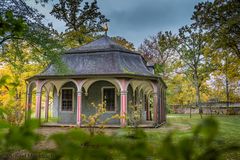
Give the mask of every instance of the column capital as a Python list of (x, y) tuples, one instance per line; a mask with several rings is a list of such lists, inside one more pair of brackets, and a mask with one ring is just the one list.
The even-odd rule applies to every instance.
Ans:
[(127, 90), (128, 84), (129, 86), (130, 80), (128, 79), (118, 79), (119, 83), (120, 81), (120, 86), (121, 90)]
[(37, 93), (36, 91), (36, 96), (41, 96), (41, 92), (39, 90)]
[(82, 95), (82, 91), (77, 91), (77, 95), (80, 96)]
[(126, 91), (121, 91), (120, 94), (123, 95), (127, 95), (128, 92)]

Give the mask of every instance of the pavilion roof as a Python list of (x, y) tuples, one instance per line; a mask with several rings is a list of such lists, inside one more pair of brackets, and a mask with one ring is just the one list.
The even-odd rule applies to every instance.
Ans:
[(55, 66), (51, 65), (47, 68), (41, 73), (33, 77), (47, 77), (72, 76), (76, 77), (87, 76), (106, 76), (110, 75), (118, 77), (125, 76), (131, 76), (129, 77), (136, 76), (143, 77), (160, 78), (154, 75), (151, 71), (149, 71), (143, 58), (140, 54), (129, 50), (125, 48), (114, 42), (111, 38), (107, 36), (100, 37), (101, 38), (80, 47), (68, 50), (62, 57), (62, 62), (66, 65), (67, 69), (67, 73), (59, 73)]

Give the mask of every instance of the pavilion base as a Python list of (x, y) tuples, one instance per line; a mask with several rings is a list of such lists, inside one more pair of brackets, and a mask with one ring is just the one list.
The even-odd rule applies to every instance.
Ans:
[[(74, 124), (69, 124), (53, 123), (43, 123), (42, 122), (41, 127), (64, 127), (75, 128), (79, 127), (78, 125)], [(164, 124), (166, 123), (164, 122), (160, 124), (155, 125), (154, 122), (147, 122), (142, 124), (141, 124), (137, 127), (142, 128), (157, 128), (163, 125)], [(104, 125), (104, 128), (121, 128), (121, 126), (119, 125)], [(80, 128), (88, 128), (88, 126), (86, 125), (81, 125)], [(97, 125), (94, 127), (99, 128), (103, 127), (101, 126), (103, 125)], [(132, 126), (127, 126), (130, 127)]]

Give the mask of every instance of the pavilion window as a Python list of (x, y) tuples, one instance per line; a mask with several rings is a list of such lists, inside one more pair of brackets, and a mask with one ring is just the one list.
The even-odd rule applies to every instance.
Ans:
[(115, 111), (115, 88), (103, 88), (103, 103), (106, 108), (106, 111)]
[(73, 90), (72, 88), (68, 89), (70, 88), (66, 89), (62, 89), (62, 95), (61, 99), (62, 97), (61, 105), (62, 103), (61, 108), (62, 106), (61, 110), (64, 111), (73, 111)]

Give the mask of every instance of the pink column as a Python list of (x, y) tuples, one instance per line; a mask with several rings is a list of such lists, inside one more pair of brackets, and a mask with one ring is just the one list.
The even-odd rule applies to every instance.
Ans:
[(80, 126), (81, 126), (81, 114), (82, 100), (82, 92), (80, 91), (78, 91), (77, 96), (77, 125)]
[(49, 93), (46, 92), (45, 106), (45, 120), (47, 123), (48, 119), (49, 107)]
[(153, 115), (154, 113), (153, 118), (154, 122), (157, 123), (158, 119), (158, 95), (159, 94), (155, 93), (153, 95), (153, 102), (154, 100), (153, 104), (154, 102), (153, 107), (154, 111)]
[(26, 106), (26, 117), (24, 118), (29, 119), (31, 118), (31, 96), (33, 96), (29, 93), (27, 93)]
[(37, 92), (36, 95), (36, 119), (40, 119), (41, 117), (41, 92)]
[(120, 120), (122, 128), (123, 127), (124, 127), (128, 124), (126, 123), (127, 109), (127, 91), (121, 91), (121, 110), (120, 115), (122, 118)]
[(162, 105), (163, 111), (163, 121), (166, 121), (166, 92), (164, 88), (163, 91), (163, 96), (164, 94), (163, 99), (163, 107)]
[(39, 119), (40, 121), (41, 115), (41, 89), (40, 82), (39, 79), (36, 83), (36, 90), (37, 88), (36, 95), (36, 119)]
[(123, 79), (119, 80), (121, 84), (121, 108), (120, 112), (121, 120), (120, 118), (121, 127), (125, 127), (127, 124), (126, 117), (127, 119), (127, 85), (128, 87), (127, 82), (128, 84), (127, 80)]
[(160, 89), (160, 104), (159, 102), (160, 106), (160, 121), (162, 124), (163, 118), (163, 94), (161, 86)]

